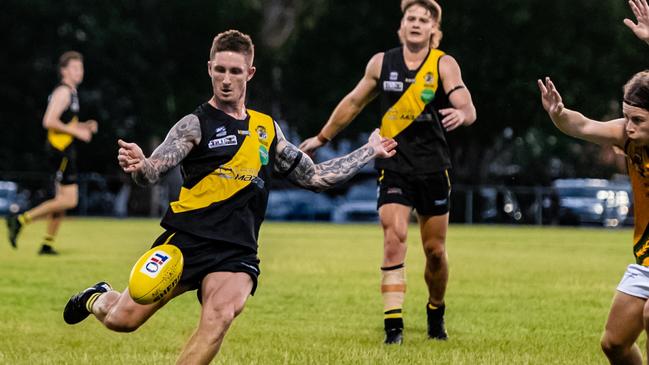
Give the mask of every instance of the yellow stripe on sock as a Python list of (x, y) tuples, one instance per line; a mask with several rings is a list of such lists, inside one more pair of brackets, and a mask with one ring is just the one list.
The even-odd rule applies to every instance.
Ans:
[(26, 224), (31, 220), (27, 214), (28, 213), (26, 213), (19, 215), (17, 218), (21, 225), (25, 225)]
[(384, 315), (384, 319), (402, 318), (403, 318), (403, 313), (394, 313), (392, 314), (386, 314)]
[(94, 303), (101, 294), (104, 294), (102, 293), (94, 293), (86, 302), (86, 308), (88, 311), (88, 312), (92, 313), (92, 307)]

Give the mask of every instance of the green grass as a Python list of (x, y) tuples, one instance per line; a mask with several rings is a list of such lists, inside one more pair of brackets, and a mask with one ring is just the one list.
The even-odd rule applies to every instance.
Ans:
[[(445, 343), (427, 341), (425, 334), (425, 312), (426, 290), (423, 278), (423, 257), (416, 226), (411, 227), (407, 262), (408, 288), (405, 307), (405, 342), (403, 346), (382, 346), (382, 303), (379, 291), (382, 234), (378, 225), (284, 224), (267, 222), (262, 229), (260, 250), (262, 274), (257, 294), (249, 300), (245, 310), (231, 329), (214, 364), (606, 364), (598, 345), (615, 287), (631, 260), (631, 230), (615, 230), (474, 226), (451, 226), (448, 241), (451, 271), (447, 297), (447, 326), (451, 340)], [(0, 364), (172, 364), (198, 320), (199, 306), (193, 294), (185, 295), (171, 302), (138, 331), (128, 334), (111, 333), (91, 318), (75, 326), (65, 325), (60, 315), (69, 295), (100, 280), (109, 280), (117, 289), (125, 287), (132, 264), (162, 230), (154, 220), (70, 219), (61, 227), (59, 257), (40, 257), (35, 254), (44, 229), (42, 222), (28, 227), (22, 234), (17, 251), (0, 244)]]

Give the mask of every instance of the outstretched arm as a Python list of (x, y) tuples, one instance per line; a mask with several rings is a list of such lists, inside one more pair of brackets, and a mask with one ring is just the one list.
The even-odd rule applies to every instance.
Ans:
[(309, 190), (322, 191), (332, 187), (337, 184), (345, 181), (357, 173), (362, 167), (375, 158), (390, 158), (396, 153), (395, 149), (397, 144), (394, 140), (381, 137), (376, 129), (371, 135), (367, 144), (347, 155), (318, 164), (314, 163), (310, 157), (286, 140), (277, 126), (278, 136), (275, 170), (283, 175), (296, 184)]
[(624, 19), (624, 24), (629, 27), (638, 38), (649, 44), (649, 5), (647, 4), (647, 0), (629, 0), (629, 5), (636, 18), (637, 23), (635, 23), (629, 19)]
[(624, 146), (625, 138), (625, 122), (623, 118), (613, 120), (606, 122), (601, 122), (590, 119), (578, 112), (565, 108), (561, 96), (550, 78), (546, 76), (545, 81), (539, 79), (537, 82), (541, 93), (542, 105), (557, 128), (567, 135), (581, 139), (601, 145), (609, 145)]
[(120, 147), (118, 154), (118, 161), (124, 172), (131, 173), (133, 179), (137, 184), (142, 185), (152, 184), (157, 182), (162, 174), (166, 172), (178, 164), (186, 157), (193, 147), (199, 143), (201, 138), (200, 122), (195, 115), (191, 114), (184, 117), (174, 125), (168, 133), (163, 143), (158, 146), (149, 158), (145, 157), (140, 147), (134, 143), (128, 143), (121, 140), (117, 141)]

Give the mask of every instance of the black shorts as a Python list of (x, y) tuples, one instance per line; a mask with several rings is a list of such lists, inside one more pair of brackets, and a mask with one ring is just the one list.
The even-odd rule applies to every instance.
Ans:
[(425, 215), (434, 216), (443, 215), (449, 212), (450, 204), (450, 197), (451, 185), (447, 170), (437, 173), (414, 175), (407, 175), (390, 171), (380, 170), (378, 179), (379, 193), (377, 208), (385, 204), (394, 203), (412, 207), (416, 210), (419, 215)]
[(176, 232), (167, 230), (153, 242), (152, 248), (167, 243), (177, 246), (182, 252), (184, 260), (183, 270), (179, 284), (190, 290), (199, 290), (198, 297), (201, 301), (200, 289), (203, 278), (211, 272), (245, 272), (251, 277), (253, 284), (251, 295), (255, 293), (260, 272), (259, 267), (259, 260), (255, 251), (248, 247), (227, 242), (212, 240), (196, 236), (183, 232)]
[(74, 146), (69, 147), (66, 151), (62, 152), (48, 145), (48, 162), (50, 170), (53, 174), (54, 181), (62, 185), (78, 184), (78, 174), (76, 156), (76, 151), (74, 150)]

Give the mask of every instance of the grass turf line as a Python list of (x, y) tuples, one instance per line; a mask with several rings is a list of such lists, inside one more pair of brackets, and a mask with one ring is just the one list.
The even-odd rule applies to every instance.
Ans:
[[(215, 364), (572, 364), (606, 364), (598, 344), (614, 291), (627, 264), (632, 262), (630, 230), (451, 225), (447, 239), (451, 273), (447, 295), (447, 326), (451, 340), (445, 343), (428, 341), (425, 334), (425, 305), (427, 293), (423, 278), (424, 261), (417, 226), (410, 227), (407, 266), (408, 291), (404, 309), (405, 341), (402, 347), (382, 345), (382, 306), (379, 287), (383, 234), (377, 225), (337, 225), (268, 222), (263, 226), (260, 240), (261, 276), (258, 290), (230, 330)], [(93, 317), (73, 327), (62, 321), (62, 309), (70, 295), (100, 280), (107, 280), (120, 290), (126, 285), (131, 266), (162, 231), (155, 220), (70, 219), (63, 224), (56, 248), (62, 253), (57, 257), (40, 257), (36, 255), (45, 226), (40, 222), (24, 229), (15, 252), (6, 241), (0, 248), (0, 364), (103, 364), (172, 363), (198, 322), (199, 306), (192, 293), (176, 298), (135, 333), (119, 334), (104, 329)], [(0, 233), (6, 237), (4, 226)], [(644, 335), (640, 344), (644, 348)]]

